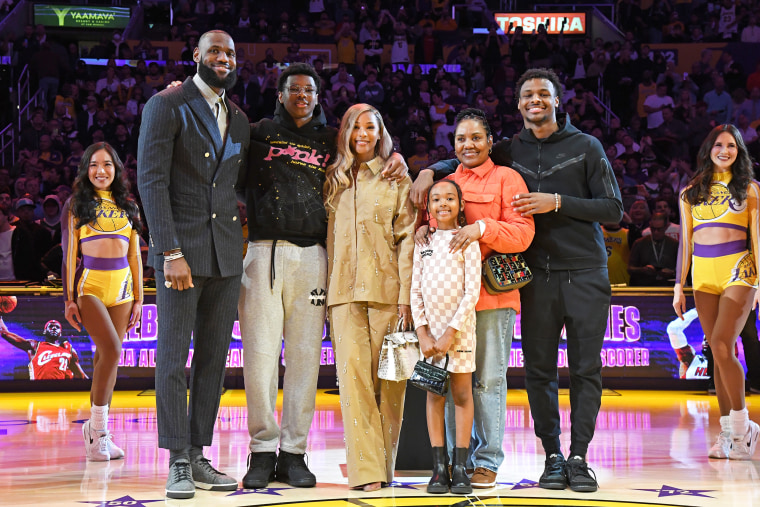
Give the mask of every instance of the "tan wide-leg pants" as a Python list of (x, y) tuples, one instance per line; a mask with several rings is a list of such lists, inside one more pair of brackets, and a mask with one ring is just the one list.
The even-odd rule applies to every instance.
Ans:
[(329, 308), (331, 333), (336, 362), (347, 457), (347, 471), (349, 488), (375, 482), (391, 483), (393, 479), (398, 441), (403, 414), (406, 382), (392, 382), (377, 378), (378, 361), (384, 335), (393, 330), (397, 321), (397, 305), (385, 305), (362, 302), (336, 305)]

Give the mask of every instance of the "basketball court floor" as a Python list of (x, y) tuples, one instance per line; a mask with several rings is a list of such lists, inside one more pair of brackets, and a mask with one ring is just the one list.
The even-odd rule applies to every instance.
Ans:
[[(110, 424), (116, 443), (126, 451), (125, 459), (102, 463), (85, 461), (80, 427), (89, 416), (88, 393), (24, 393), (0, 394), (0, 505), (17, 506), (226, 506), (279, 505), (325, 507), (456, 506), (725, 506), (760, 507), (760, 450), (753, 461), (709, 460), (706, 455), (719, 430), (716, 398), (699, 391), (606, 391), (588, 459), (599, 481), (600, 491), (590, 494), (543, 490), (535, 484), (543, 469), (544, 455), (533, 431), (526, 393), (520, 389), (509, 391), (504, 447), (506, 456), (493, 489), (476, 491), (472, 496), (433, 496), (425, 494), (429, 471), (398, 471), (392, 486), (370, 494), (347, 490), (343, 436), (338, 397), (333, 391), (320, 391), (309, 440), (308, 463), (319, 479), (316, 488), (298, 489), (274, 482), (267, 489), (208, 492), (199, 490), (193, 500), (170, 500), (163, 498), (168, 454), (157, 447), (155, 400), (151, 392), (115, 392)], [(224, 393), (212, 447), (205, 452), (217, 468), (239, 479), (245, 474), (248, 442), (244, 391), (235, 390)], [(560, 396), (564, 451), (569, 445), (569, 398)], [(760, 422), (760, 395), (747, 395), (750, 418)], [(405, 426), (421, 422), (407, 419)]]

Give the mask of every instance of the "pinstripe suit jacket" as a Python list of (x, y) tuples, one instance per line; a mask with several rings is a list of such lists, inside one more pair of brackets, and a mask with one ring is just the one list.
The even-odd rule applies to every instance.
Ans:
[(163, 251), (181, 248), (193, 274), (199, 276), (233, 276), (243, 273), (240, 251), (241, 226), (238, 215), (235, 185), (244, 175), (249, 139), (249, 123), (245, 114), (233, 103), (226, 99), (229, 116), (228, 131), (225, 141), (221, 137), (214, 115), (192, 79), (188, 78), (181, 86), (162, 91), (151, 98), (144, 108), (138, 146), (138, 186), (150, 234), (148, 263), (160, 271), (163, 267)]

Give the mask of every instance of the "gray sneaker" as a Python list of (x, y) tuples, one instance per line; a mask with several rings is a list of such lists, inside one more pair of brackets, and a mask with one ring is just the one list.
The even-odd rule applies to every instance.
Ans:
[(195, 493), (195, 487), (190, 462), (186, 459), (178, 459), (171, 465), (165, 488), (166, 496), (173, 499), (188, 499), (193, 497)]
[(201, 489), (215, 491), (235, 491), (238, 487), (238, 482), (233, 478), (215, 469), (211, 466), (210, 461), (202, 456), (198, 456), (191, 462), (192, 476), (194, 480), (195, 486)]

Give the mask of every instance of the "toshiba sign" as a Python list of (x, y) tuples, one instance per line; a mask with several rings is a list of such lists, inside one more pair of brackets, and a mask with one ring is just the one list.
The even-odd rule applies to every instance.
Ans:
[(518, 26), (522, 26), (524, 32), (530, 33), (537, 28), (539, 24), (544, 24), (549, 34), (558, 34), (562, 26), (563, 19), (567, 18), (567, 22), (564, 29), (565, 34), (586, 34), (586, 18), (585, 13), (576, 13), (553, 13), (549, 14), (529, 13), (496, 13), (494, 17), (500, 28), (506, 33), (510, 23), (513, 23), (513, 29)]

